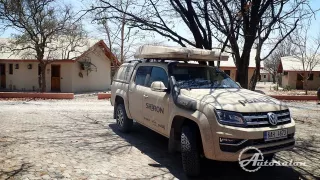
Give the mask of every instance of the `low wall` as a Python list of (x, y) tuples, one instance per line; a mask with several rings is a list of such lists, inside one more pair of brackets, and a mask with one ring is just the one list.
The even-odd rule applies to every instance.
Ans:
[(316, 101), (318, 100), (317, 96), (306, 95), (302, 96), (299, 96), (295, 95), (297, 96), (283, 95), (268, 95), (279, 100), (291, 100), (306, 101)]
[(110, 99), (111, 98), (111, 94), (109, 93), (98, 93), (98, 99)]
[(22, 92), (0, 92), (0, 98), (35, 98), (52, 99), (74, 99), (74, 94), (72, 93), (40, 93)]

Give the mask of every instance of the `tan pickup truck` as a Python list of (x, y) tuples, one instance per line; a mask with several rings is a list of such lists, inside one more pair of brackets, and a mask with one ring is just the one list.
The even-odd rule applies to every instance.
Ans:
[[(195, 176), (200, 174), (200, 157), (221, 161), (238, 161), (240, 151), (249, 146), (253, 146), (257, 148), (263, 153), (265, 158), (272, 159), (274, 153), (292, 148), (295, 143), (294, 135), (295, 131), (295, 123), (287, 106), (281, 102), (268, 96), (242, 88), (227, 75), (217, 68), (205, 65), (205, 63), (196, 64), (192, 61), (203, 62), (213, 60), (226, 60), (226, 57), (204, 50), (150, 46), (144, 46), (138, 50), (136, 57), (140, 60), (123, 63), (118, 70), (113, 80), (111, 102), (114, 107), (114, 115), (120, 131), (128, 132), (133, 124), (133, 120), (168, 138), (169, 138), (169, 152), (181, 151), (183, 168), (187, 175)], [(249, 152), (241, 157), (246, 158), (252, 156)]]

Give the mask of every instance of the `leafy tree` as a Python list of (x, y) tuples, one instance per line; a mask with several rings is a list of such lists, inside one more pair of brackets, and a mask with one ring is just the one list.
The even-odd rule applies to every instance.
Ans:
[(11, 43), (12, 51), (18, 53), (22, 53), (26, 56), (36, 58), (39, 62), (41, 73), (41, 81), (38, 83), (42, 92), (46, 91), (46, 75), (45, 70), (48, 64), (57, 59), (68, 59), (71, 52), (76, 51), (76, 46), (83, 46), (82, 40), (85, 39), (86, 35), (78, 18), (76, 20), (76, 15), (68, 5), (63, 5), (61, 1), (53, 0), (0, 0), (0, 20), (3, 29), (14, 29), (13, 39)]

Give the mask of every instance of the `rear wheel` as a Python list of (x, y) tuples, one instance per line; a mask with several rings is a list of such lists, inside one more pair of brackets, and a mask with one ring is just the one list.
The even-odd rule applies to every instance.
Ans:
[(188, 176), (198, 176), (200, 173), (200, 154), (198, 145), (197, 140), (197, 133), (195, 129), (188, 126), (184, 126), (182, 127), (181, 140), (181, 147), (182, 163), (184, 171)]
[(116, 120), (118, 129), (122, 132), (126, 133), (130, 131), (132, 127), (133, 123), (133, 120), (128, 118), (126, 113), (125, 108), (123, 104), (118, 104), (116, 107)]

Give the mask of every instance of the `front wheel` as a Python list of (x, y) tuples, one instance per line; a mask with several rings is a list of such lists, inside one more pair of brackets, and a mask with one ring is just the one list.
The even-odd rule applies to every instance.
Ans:
[(128, 118), (126, 113), (125, 108), (123, 104), (118, 104), (116, 108), (116, 120), (118, 129), (122, 132), (126, 133), (130, 131), (132, 127), (133, 123), (133, 120)]
[(193, 129), (188, 126), (183, 126), (181, 136), (181, 147), (182, 163), (184, 171), (188, 176), (198, 176), (200, 173), (200, 154), (198, 145), (197, 140), (197, 132)]

